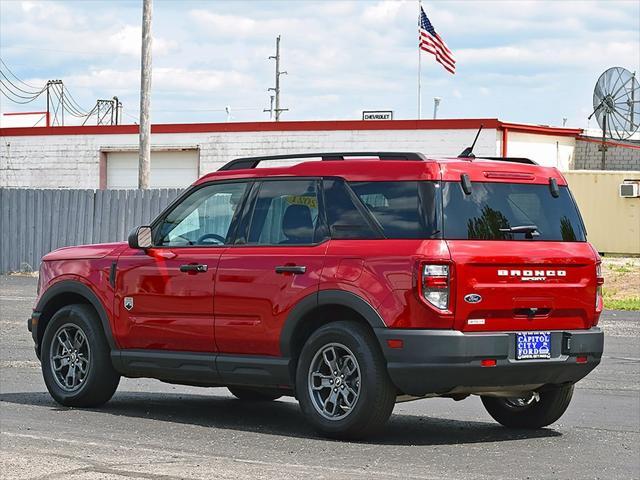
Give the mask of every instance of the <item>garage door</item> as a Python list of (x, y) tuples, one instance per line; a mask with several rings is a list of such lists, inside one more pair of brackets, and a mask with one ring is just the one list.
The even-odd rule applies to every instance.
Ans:
[[(195, 181), (198, 177), (198, 150), (191, 150), (151, 152), (150, 188), (183, 188)], [(138, 164), (139, 160), (138, 151), (133, 152), (108, 152), (106, 160), (107, 178), (107, 188), (114, 189), (126, 189), (137, 188), (138, 182)]]

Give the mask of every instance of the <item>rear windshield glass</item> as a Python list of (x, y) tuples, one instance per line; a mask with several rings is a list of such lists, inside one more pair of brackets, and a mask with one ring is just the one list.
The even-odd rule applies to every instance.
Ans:
[(350, 182), (349, 185), (381, 228), (386, 238), (399, 239), (424, 238), (432, 238), (439, 232), (437, 222), (437, 196), (438, 184), (431, 182), (419, 182), (405, 181), (393, 182), (386, 181), (382, 182)]
[[(567, 187), (560, 187), (560, 195), (556, 198), (552, 196), (548, 185), (542, 185), (472, 182), (472, 194), (466, 196), (459, 182), (443, 182), (443, 193), (444, 238), (453, 239), (498, 240), (585, 241), (585, 234), (579, 214)], [(535, 230), (525, 228), (535, 226)]]

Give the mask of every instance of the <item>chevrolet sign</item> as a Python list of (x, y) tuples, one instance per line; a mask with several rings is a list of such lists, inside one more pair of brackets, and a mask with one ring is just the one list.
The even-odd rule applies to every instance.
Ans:
[(393, 120), (393, 111), (363, 111), (363, 115), (362, 120)]

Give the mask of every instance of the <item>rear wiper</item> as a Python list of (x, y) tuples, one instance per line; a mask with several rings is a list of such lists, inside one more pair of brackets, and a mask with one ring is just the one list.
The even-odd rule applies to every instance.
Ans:
[(519, 225), (521, 226), (516, 226), (505, 228), (500, 228), (499, 231), (506, 233), (524, 233), (526, 238), (531, 239), (540, 235), (538, 231), (538, 227), (535, 225)]

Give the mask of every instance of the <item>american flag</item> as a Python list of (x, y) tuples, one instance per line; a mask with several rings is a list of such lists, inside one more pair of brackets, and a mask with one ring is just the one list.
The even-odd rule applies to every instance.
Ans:
[(419, 48), (424, 51), (433, 54), (438, 62), (450, 73), (455, 74), (455, 61), (452, 53), (437, 33), (426, 15), (424, 9), (420, 6), (419, 33)]

